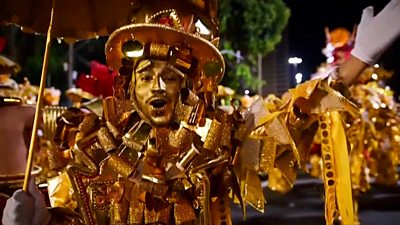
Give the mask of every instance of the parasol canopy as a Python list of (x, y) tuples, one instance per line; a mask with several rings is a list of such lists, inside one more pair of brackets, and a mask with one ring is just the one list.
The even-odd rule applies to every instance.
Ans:
[[(132, 22), (132, 16), (135, 9), (135, 0), (55, 0), (53, 24), (51, 35), (58, 38), (64, 38), (69, 41), (95, 38), (99, 36), (107, 36), (116, 29)], [(21, 27), (24, 32), (46, 34), (49, 28), (50, 14), (52, 7), (52, 0), (0, 0), (0, 23), (5, 24), (13, 23)]]
[(81, 39), (89, 39), (109, 34), (119, 27), (128, 23), (134, 22), (132, 16), (135, 10), (138, 6), (135, 0), (0, 0), (0, 25), (13, 23), (21, 27), (23, 31), (35, 33), (47, 34), (46, 45), (43, 62), (42, 72), (34, 121), (31, 138), (23, 187), (23, 191), (28, 191), (28, 187), (32, 166), (33, 150), (37, 140), (37, 130), (40, 116), (40, 110), (43, 98), (43, 94), (46, 79), (50, 47), (52, 38), (63, 38), (67, 41), (73, 41)]

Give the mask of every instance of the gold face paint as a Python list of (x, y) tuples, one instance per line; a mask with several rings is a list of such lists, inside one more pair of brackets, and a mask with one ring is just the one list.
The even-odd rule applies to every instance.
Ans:
[(134, 94), (133, 98), (135, 98), (138, 108), (150, 123), (154, 126), (165, 126), (169, 125), (173, 118), (176, 103), (177, 103), (182, 80), (180, 74), (177, 74), (175, 70), (171, 70), (170, 67), (166, 61), (154, 60), (149, 64), (149, 60), (144, 60), (138, 63), (137, 69), (134, 72), (135, 81)]

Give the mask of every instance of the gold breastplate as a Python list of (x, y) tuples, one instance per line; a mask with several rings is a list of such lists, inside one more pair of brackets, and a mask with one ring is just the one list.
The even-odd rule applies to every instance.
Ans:
[[(220, 122), (209, 120), (209, 126), (206, 131), (204, 137), (199, 136), (193, 127), (176, 124), (168, 128), (152, 128), (135, 113), (131, 113), (121, 122), (124, 126), (115, 125), (108, 121), (102, 123), (100, 119), (93, 114), (84, 114), (79, 111), (69, 111), (64, 116), (64, 123), (59, 128), (57, 137), (70, 147), (72, 157), (65, 170), (71, 182), (77, 204), (86, 224), (148, 224), (152, 223), (169, 224), (189, 224), (201, 220), (210, 220), (210, 176), (221, 177), (225, 169), (217, 168), (221, 164), (229, 164), (230, 152), (218, 147), (223, 144), (215, 137), (230, 131), (229, 126), (224, 128)], [(224, 185), (224, 189), (220, 189), (218, 195), (227, 196), (229, 185)]]

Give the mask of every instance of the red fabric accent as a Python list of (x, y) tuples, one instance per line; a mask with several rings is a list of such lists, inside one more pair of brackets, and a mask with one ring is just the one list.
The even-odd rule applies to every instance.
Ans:
[(321, 155), (321, 144), (318, 144), (314, 143), (311, 145), (310, 154), (311, 155), (315, 155), (313, 154), (320, 155)]
[(160, 23), (158, 24), (166, 25), (172, 27), (173, 27), (173, 22), (172, 18), (171, 18), (168, 16), (163, 16), (165, 17), (161, 17), (158, 22)]
[(84, 91), (88, 92), (96, 96), (100, 97), (100, 96), (104, 97), (113, 96), (113, 83), (114, 77), (118, 74), (115, 72), (110, 72), (107, 66), (95, 61), (91, 61), (91, 75), (86, 75), (82, 74), (77, 81), (76, 85)]
[(351, 51), (353, 48), (353, 46), (351, 45), (344, 45), (344, 46), (337, 48), (334, 49), (332, 53), (334, 60), (332, 64), (334, 65), (338, 65), (342, 63), (348, 59), (349, 59), (351, 55)]
[(81, 74), (76, 82), (77, 87), (82, 89), (83, 91), (88, 92), (95, 96), (99, 96), (97, 94), (97, 90), (96, 85), (97, 87), (97, 82), (95, 78), (93, 76), (85, 74)]
[(367, 150), (369, 149), (365, 149), (364, 152), (364, 156), (367, 161), (369, 161), (371, 159), (371, 155), (369, 151)]
[(0, 37), (0, 54), (2, 52), (6, 44), (6, 41), (4, 37)]

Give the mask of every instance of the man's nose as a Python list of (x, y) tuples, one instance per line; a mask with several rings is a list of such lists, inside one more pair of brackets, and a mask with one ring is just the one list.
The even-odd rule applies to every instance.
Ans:
[(155, 92), (165, 92), (166, 90), (166, 85), (162, 78), (163, 77), (158, 76), (157, 78), (153, 80), (152, 91)]

